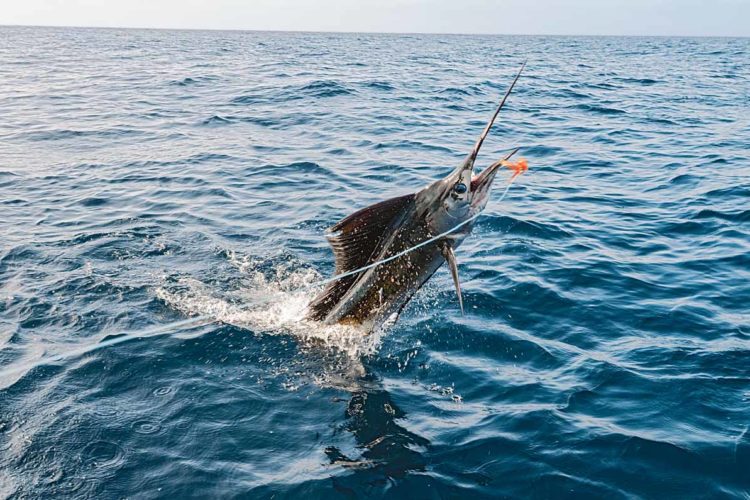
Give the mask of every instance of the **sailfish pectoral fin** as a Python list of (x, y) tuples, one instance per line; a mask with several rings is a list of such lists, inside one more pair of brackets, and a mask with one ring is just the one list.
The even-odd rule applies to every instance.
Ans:
[(461, 287), (458, 272), (458, 266), (456, 258), (452, 248), (449, 243), (442, 246), (442, 253), (448, 264), (454, 283), (462, 316), (464, 315), (464, 311)]

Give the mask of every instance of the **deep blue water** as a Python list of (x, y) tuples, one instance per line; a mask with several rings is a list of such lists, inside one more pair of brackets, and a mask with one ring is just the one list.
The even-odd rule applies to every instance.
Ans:
[[(0, 38), (0, 498), (371, 497), (729, 497), (750, 498), (750, 39), (536, 37), (269, 33), (3, 27)], [(477, 160), (482, 168), (516, 145), (531, 165), (502, 203), (492, 202), (458, 253), (467, 313), (461, 317), (448, 270), (441, 269), (389, 330), (365, 339), (346, 328), (322, 327), (299, 320), (317, 288), (306, 286), (334, 272), (323, 230), (358, 207), (415, 190), (447, 173), (466, 155), (523, 58), (529, 66)]]

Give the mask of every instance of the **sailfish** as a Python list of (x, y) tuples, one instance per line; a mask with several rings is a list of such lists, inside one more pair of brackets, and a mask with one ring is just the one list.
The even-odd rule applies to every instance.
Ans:
[[(490, 130), (518, 80), (525, 66), (524, 62), (465, 160), (444, 178), (434, 182), (419, 191), (385, 200), (357, 211), (341, 220), (328, 229), (328, 239), (335, 257), (335, 276), (308, 306), (306, 318), (330, 324), (338, 323), (360, 325), (367, 331), (372, 331), (387, 322), (394, 321), (412, 297), (444, 263), (448, 264), (463, 315), (463, 301), (455, 251), (472, 230), (475, 218), (486, 206), (491, 186), (498, 170), (519, 148), (514, 149), (504, 158), (495, 162), (478, 174), (474, 174), (474, 164), (480, 149)], [(424, 242), (449, 231), (458, 225), (462, 227), (425, 245)], [(405, 253), (415, 245), (419, 248)]]

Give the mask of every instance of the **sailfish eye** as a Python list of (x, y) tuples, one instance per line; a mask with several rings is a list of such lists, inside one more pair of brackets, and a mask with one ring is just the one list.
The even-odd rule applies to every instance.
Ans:
[(453, 190), (454, 192), (458, 194), (462, 194), (466, 193), (467, 189), (468, 189), (465, 183), (458, 183), (454, 185)]

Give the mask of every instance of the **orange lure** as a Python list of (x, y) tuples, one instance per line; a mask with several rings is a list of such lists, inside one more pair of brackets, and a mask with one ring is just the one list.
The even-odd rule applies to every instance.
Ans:
[(502, 161), (501, 165), (510, 169), (514, 171), (514, 172), (511, 178), (511, 181), (515, 179), (519, 175), (524, 172), (528, 171), (528, 163), (526, 159), (522, 158), (514, 162), (510, 161)]

